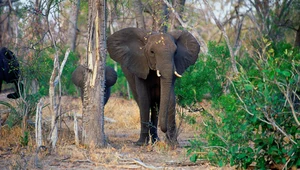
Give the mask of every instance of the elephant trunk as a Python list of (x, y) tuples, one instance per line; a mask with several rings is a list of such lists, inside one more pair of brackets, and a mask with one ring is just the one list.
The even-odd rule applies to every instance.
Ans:
[(173, 86), (174, 80), (174, 73), (173, 66), (169, 66), (171, 67), (164, 67), (166, 68), (159, 70), (161, 71), (160, 84), (160, 99), (159, 118), (159, 122), (162, 132), (166, 133), (168, 129), (168, 118), (170, 111), (171, 111), (173, 102), (172, 101), (174, 97), (173, 96), (175, 95), (172, 95), (174, 90)]

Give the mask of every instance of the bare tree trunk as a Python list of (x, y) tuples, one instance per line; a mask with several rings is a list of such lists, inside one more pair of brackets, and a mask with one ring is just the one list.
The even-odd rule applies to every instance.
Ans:
[(300, 24), (298, 28), (296, 31), (296, 36), (294, 44), (294, 47), (300, 47)]
[(74, 127), (75, 141), (75, 145), (78, 146), (79, 146), (79, 140), (78, 127), (77, 114), (78, 113), (74, 112)]
[[(59, 54), (55, 54), (54, 63), (54, 67), (50, 78), (49, 85), (49, 92), (50, 108), (52, 115), (51, 126), (51, 130), (49, 136), (52, 149), (55, 149), (56, 144), (58, 137), (57, 119), (60, 114), (60, 109), (61, 109), (60, 105), (61, 97), (61, 87), (60, 78), (65, 64), (68, 58), (70, 51), (70, 49), (68, 49), (65, 54), (64, 60), (62, 62), (61, 66), (59, 66), (58, 55)], [(55, 91), (55, 87), (56, 87), (58, 83), (59, 87), (58, 95), (56, 95)], [(50, 34), (54, 42), (52, 35), (50, 31)]]
[(80, 0), (74, 0), (74, 1), (70, 3), (72, 3), (71, 7), (71, 11), (69, 23), (69, 43), (70, 49), (71, 51), (75, 51), (76, 46), (77, 30), (78, 30), (77, 25), (78, 16), (80, 5)]
[(37, 105), (36, 115), (35, 128), (36, 136), (36, 140), (37, 150), (41, 145), (42, 147), (43, 142), (42, 135), (42, 109), (44, 105), (43, 99), (41, 98)]
[(85, 72), (84, 98), (83, 101), (83, 143), (91, 148), (94, 147), (102, 147), (106, 146), (106, 143), (104, 131), (104, 100), (105, 72), (106, 48), (106, 21), (105, 14), (106, 4), (106, 0), (89, 0), (89, 4), (88, 41), (87, 60), (86, 61), (87, 65), (87, 69)]
[(133, 0), (134, 11), (136, 20), (137, 28), (145, 29), (146, 28), (143, 14), (143, 9), (142, 11), (143, 7), (141, 1), (142, 0)]

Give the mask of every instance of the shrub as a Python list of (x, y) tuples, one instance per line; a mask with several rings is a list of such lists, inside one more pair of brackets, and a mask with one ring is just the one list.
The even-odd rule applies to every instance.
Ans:
[[(205, 159), (216, 165), (222, 166), (227, 164), (234, 165), (241, 168), (248, 168), (251, 164), (261, 169), (270, 168), (277, 166), (290, 168), (291, 166), (300, 167), (300, 143), (299, 114), (299, 109), (295, 103), (299, 102), (299, 89), (300, 80), (299, 76), (300, 64), (300, 55), (298, 49), (293, 49), (291, 45), (284, 43), (273, 44), (264, 39), (265, 47), (260, 49), (260, 54), (255, 55), (246, 54), (250, 57), (246, 59), (253, 62), (246, 61), (240, 62), (239, 73), (230, 82), (230, 94), (213, 95), (212, 102), (216, 111), (215, 115), (222, 119), (217, 119), (205, 110), (202, 115), (205, 123), (202, 127), (203, 133), (199, 134), (197, 139), (190, 141), (190, 146), (188, 146), (188, 152), (191, 156), (191, 161), (195, 161), (199, 159)], [(226, 69), (229, 65), (227, 63), (220, 62), (218, 63), (226, 66), (217, 66), (223, 68), (224, 72), (210, 73), (212, 72), (191, 73), (202, 77), (209, 76), (209, 81), (214, 80), (214, 86), (220, 86), (225, 77)], [(178, 103), (190, 103), (185, 101), (195, 100), (195, 95), (191, 96), (188, 95), (178, 99), (183, 100)], [(212, 60), (219, 61), (222, 54), (217, 51), (214, 55)], [(203, 87), (200, 85), (196, 90), (195, 94), (202, 94)], [(221, 94), (219, 87), (217, 92), (212, 92), (212, 94)], [(205, 69), (212, 70), (207, 62)], [(215, 48), (211, 48), (208, 50), (219, 49), (217, 45), (214, 44)], [(186, 91), (183, 85), (180, 90)], [(224, 78), (217, 79), (213, 76)], [(196, 97), (196, 100), (201, 99)], [(197, 77), (198, 80), (202, 79)]]

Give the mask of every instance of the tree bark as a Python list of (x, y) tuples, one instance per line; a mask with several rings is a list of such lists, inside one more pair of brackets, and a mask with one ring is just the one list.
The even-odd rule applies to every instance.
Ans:
[(137, 28), (145, 29), (146, 28), (143, 14), (143, 9), (142, 11), (143, 7), (141, 1), (142, 0), (133, 0), (134, 11), (136, 20)]
[(294, 44), (294, 47), (300, 47), (300, 24), (298, 28), (296, 31), (296, 36)]
[(104, 131), (104, 96), (105, 76), (104, 72), (106, 56), (106, 21), (105, 14), (106, 4), (106, 0), (89, 0), (89, 4), (88, 41), (88, 47), (86, 61), (87, 68), (84, 75), (85, 81), (84, 89), (83, 108), (83, 144), (91, 148), (96, 147), (102, 147), (106, 146), (106, 143)]
[[(185, 1), (187, 0), (174, 0), (172, 1), (174, 10), (178, 13), (179, 17), (182, 18), (182, 14), (184, 10)], [(179, 21), (177, 19), (174, 13), (171, 13), (170, 16), (170, 20), (171, 24), (170, 27), (170, 31), (175, 30), (181, 25)]]
[(153, 17), (153, 25), (152, 30), (154, 31), (167, 32), (168, 26), (167, 28), (167, 23), (169, 16), (168, 10), (167, 9), (167, 5), (160, 0), (154, 0), (153, 9), (152, 7)]
[(80, 6), (80, 0), (76, 0), (74, 1), (70, 3), (72, 3), (71, 8), (71, 12), (69, 22), (69, 38), (70, 36), (69, 43), (70, 49), (71, 51), (75, 51), (76, 46), (77, 32), (78, 29), (77, 26), (78, 15)]

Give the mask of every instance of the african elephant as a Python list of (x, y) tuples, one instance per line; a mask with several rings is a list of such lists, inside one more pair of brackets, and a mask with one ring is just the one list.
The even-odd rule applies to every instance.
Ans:
[[(114, 85), (116, 83), (117, 79), (117, 74), (113, 68), (108, 66), (106, 66), (105, 69), (105, 85), (104, 104), (106, 104), (110, 96), (110, 87)], [(72, 76), (72, 81), (76, 86), (80, 88), (81, 94), (81, 98), (83, 101), (83, 95), (84, 79), (84, 75), (85, 67), (81, 65), (80, 65), (73, 71)]]
[(175, 116), (175, 104), (176, 106), (174, 87), (176, 77), (181, 77), (181, 75), (188, 67), (196, 62), (200, 50), (200, 46), (196, 39), (187, 31), (177, 31), (166, 33), (151, 32), (137, 28), (126, 28), (114, 33), (108, 37), (107, 42), (108, 51), (112, 59), (119, 63), (128, 81), (134, 97), (138, 105), (140, 113), (140, 122), (141, 126), (140, 137), (136, 144), (140, 145), (147, 144), (151, 138), (152, 143), (159, 140), (157, 133), (158, 120), (162, 132), (166, 133), (167, 142), (172, 145), (177, 145), (177, 138)]
[(22, 91), (23, 85), (21, 82), (19, 83), (20, 72), (19, 67), (19, 63), (13, 52), (6, 48), (7, 47), (2, 47), (0, 50), (0, 93), (2, 89), (2, 84), (3, 80), (7, 83), (14, 83), (16, 90), (16, 92), (12, 93), (7, 95), (7, 97), (12, 99), (16, 99), (20, 97), (19, 89), (21, 89)]

